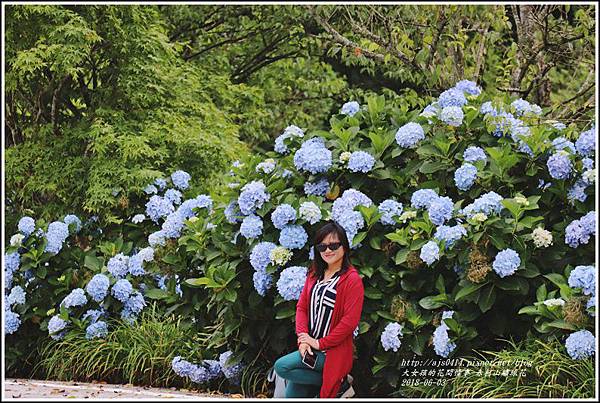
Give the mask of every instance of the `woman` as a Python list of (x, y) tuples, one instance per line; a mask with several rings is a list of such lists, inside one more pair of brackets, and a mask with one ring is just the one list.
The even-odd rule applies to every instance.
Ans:
[[(339, 224), (329, 221), (320, 228), (315, 235), (314, 244), (314, 259), (310, 268), (297, 305), (296, 314), (296, 327), (298, 350), (278, 359), (275, 364), (275, 370), (279, 376), (288, 380), (286, 388), (286, 397), (314, 397), (320, 386), (319, 397), (350, 397), (354, 395), (349, 374), (352, 367), (353, 355), (353, 334), (359, 323), (363, 306), (364, 290), (362, 280), (357, 271), (352, 265), (349, 258), (350, 247), (345, 231)], [(312, 364), (310, 358), (317, 358), (312, 369), (305, 362)], [(303, 360), (305, 354), (312, 355)]]

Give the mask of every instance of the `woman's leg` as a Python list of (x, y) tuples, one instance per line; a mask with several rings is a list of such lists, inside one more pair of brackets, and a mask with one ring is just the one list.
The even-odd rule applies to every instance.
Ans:
[(299, 351), (295, 351), (278, 359), (275, 364), (275, 372), (280, 376), (288, 380), (288, 385), (286, 388), (286, 397), (313, 397), (322, 383), (322, 372), (324, 364), (325, 356), (322, 352), (316, 350), (317, 360), (314, 370), (309, 368), (302, 362)]

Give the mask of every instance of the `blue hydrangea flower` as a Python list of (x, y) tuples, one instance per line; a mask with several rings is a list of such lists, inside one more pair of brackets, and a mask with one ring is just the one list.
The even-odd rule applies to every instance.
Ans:
[(69, 235), (68, 225), (63, 222), (56, 221), (49, 224), (47, 233), (46, 234), (47, 244), (45, 248), (45, 252), (56, 254), (62, 249), (63, 243), (68, 237)]
[(464, 236), (466, 236), (467, 232), (465, 228), (461, 225), (450, 226), (442, 225), (436, 228), (437, 229), (434, 235), (434, 238), (440, 241), (445, 241), (445, 249), (452, 248), (453, 245)]
[(308, 235), (302, 226), (298, 225), (287, 225), (281, 230), (279, 238), (279, 243), (284, 247), (288, 249), (301, 249), (306, 243), (308, 239)]
[(186, 190), (189, 186), (189, 181), (191, 177), (187, 172), (180, 170), (176, 170), (178, 171), (173, 172), (171, 176), (171, 178), (173, 185), (177, 188), (181, 190)]
[(358, 102), (354, 101), (352, 101), (345, 103), (342, 107), (340, 113), (343, 114), (350, 116), (354, 116), (360, 109), (360, 106)]
[(465, 162), (474, 162), (480, 160), (486, 161), (487, 157), (483, 149), (479, 147), (475, 146), (470, 146), (465, 150), (463, 154), (463, 158)]
[(10, 309), (5, 308), (4, 313), (5, 324), (4, 331), (5, 335), (15, 333), (19, 328), (21, 324), (20, 315), (14, 312)]
[(492, 191), (491, 191), (482, 195), (473, 202), (462, 209), (462, 213), (467, 215), (470, 219), (474, 215), (478, 213), (483, 213), (489, 216), (490, 214), (494, 213), (499, 214), (503, 208), (501, 201), (504, 199), (499, 195)]
[(178, 375), (182, 377), (189, 377), (196, 370), (196, 366), (187, 361), (182, 359), (179, 355), (173, 358), (171, 366), (174, 372)]
[(221, 366), (219, 361), (215, 360), (203, 360), (202, 364), (207, 370), (210, 378), (212, 379), (218, 377), (222, 371)]
[(112, 287), (111, 294), (118, 300), (125, 303), (130, 296), (133, 291), (133, 287), (130, 282), (126, 279), (119, 279)]
[(168, 199), (161, 197), (157, 195), (153, 195), (145, 205), (146, 209), (146, 215), (153, 221), (157, 224), (159, 219), (168, 215), (172, 213), (175, 209), (172, 203)]
[(304, 135), (304, 131), (300, 128), (299, 127), (294, 125), (290, 125), (284, 129), (284, 134), (289, 137), (303, 137)]
[(163, 190), (165, 189), (167, 185), (167, 181), (163, 178), (157, 178), (156, 180), (155, 178), (154, 185), (155, 185), (159, 188), (157, 189)]
[(473, 165), (467, 162), (455, 171), (454, 178), (455, 183), (458, 189), (465, 191), (471, 188), (477, 177), (477, 168)]
[(259, 269), (254, 272), (253, 277), (253, 283), (255, 289), (259, 295), (264, 296), (268, 290), (272, 285), (272, 276), (263, 269)]
[(424, 129), (417, 123), (411, 122), (404, 125), (398, 129), (395, 135), (396, 142), (400, 147), (407, 148), (413, 148), (417, 143), (425, 138)]
[(240, 227), (240, 232), (246, 239), (251, 239), (259, 237), (262, 233), (263, 227), (263, 223), (262, 219), (258, 216), (253, 214), (244, 218), (244, 219)]
[(177, 205), (181, 203), (182, 196), (181, 192), (175, 189), (167, 189), (164, 195), (164, 198), (168, 200), (170, 202), (175, 205)]
[(253, 214), (255, 210), (262, 207), (262, 205), (270, 199), (270, 195), (266, 191), (266, 187), (262, 181), (253, 181), (242, 187), (240, 196), (238, 198), (238, 205), (242, 214), (247, 215)]
[(81, 221), (77, 216), (70, 214), (71, 215), (66, 215), (63, 220), (63, 222), (69, 226), (74, 223), (75, 233), (77, 233), (81, 230), (82, 226), (82, 222)]
[(304, 185), (304, 192), (308, 195), (325, 196), (329, 188), (330, 185), (326, 178), (322, 178), (316, 182), (306, 182)]
[(32, 218), (28, 216), (24, 216), (19, 220), (18, 225), (18, 229), (23, 235), (27, 236), (31, 235), (35, 230), (35, 220)]
[(303, 143), (298, 151), (297, 150), (294, 156), (294, 166), (300, 171), (306, 171), (315, 174), (326, 172), (332, 165), (332, 152), (326, 148), (323, 138), (315, 137)]
[(403, 205), (395, 200), (387, 199), (380, 203), (378, 207), (378, 211), (383, 214), (380, 219), (380, 222), (385, 225), (395, 225), (397, 224), (393, 217), (401, 216), (403, 209)]
[(307, 268), (299, 266), (292, 266), (285, 269), (281, 272), (279, 280), (277, 282), (277, 288), (280, 295), (286, 300), (298, 300), (305, 282), (307, 274)]
[(339, 218), (335, 220), (339, 225), (343, 227), (346, 233), (349, 243), (352, 244), (354, 238), (357, 234), (359, 230), (363, 228), (365, 224), (363, 216), (360, 212), (348, 209), (343, 211)]
[(106, 322), (102, 321), (98, 321), (89, 325), (86, 329), (86, 339), (90, 340), (94, 338), (105, 338), (108, 334), (108, 328)]
[(427, 265), (431, 265), (434, 261), (439, 259), (439, 248), (438, 244), (434, 241), (429, 241), (421, 247), (420, 257)]
[(411, 206), (415, 208), (429, 208), (430, 204), (434, 201), (439, 197), (436, 191), (432, 189), (419, 189), (412, 194), (411, 199)]
[(461, 126), (464, 116), (464, 114), (461, 108), (457, 106), (449, 106), (443, 108), (440, 114), (440, 120), (449, 125), (455, 127)]
[(583, 168), (587, 170), (593, 169), (594, 167), (594, 160), (590, 158), (586, 157), (581, 160)]
[(433, 121), (429, 119), (433, 117), (438, 116), (439, 110), (439, 109), (436, 102), (433, 103), (428, 105), (427, 105), (423, 111), (418, 115), (421, 116), (428, 118), (428, 122), (430, 125)]
[(110, 258), (107, 264), (107, 268), (110, 274), (112, 274), (115, 278), (119, 278), (123, 277), (127, 274), (128, 270), (128, 263), (129, 257), (128, 257), (121, 253), (120, 253)]
[(492, 115), (496, 113), (498, 113), (497, 112), (493, 106), (491, 101), (485, 101), (480, 107), (480, 108), (479, 112), (486, 115)]
[(596, 271), (594, 266), (585, 266), (581, 265), (575, 267), (570, 273), (568, 280), (568, 283), (571, 288), (581, 288), (585, 295), (591, 295), (595, 294), (596, 276)]
[(403, 335), (402, 330), (404, 327), (396, 322), (390, 322), (385, 328), (381, 335), (380, 340), (383, 348), (386, 352), (391, 349), (396, 353), (400, 347), (401, 343), (400, 339)]
[(354, 151), (350, 156), (348, 163), (348, 169), (353, 172), (359, 172), (366, 173), (372, 170), (375, 160), (369, 153), (362, 151)]
[(480, 95), (482, 91), (481, 89), (475, 82), (467, 80), (462, 80), (458, 82), (457, 82), (455, 86), (455, 88), (464, 92), (470, 95), (474, 95), (476, 96)]
[(449, 328), (443, 321), (443, 319), (452, 317), (452, 311), (445, 311), (442, 316), (442, 324), (436, 328), (433, 334), (433, 341), (434, 349), (437, 355), (442, 357), (447, 358), (450, 353), (456, 348), (456, 344), (450, 341), (448, 333)]
[(184, 220), (182, 216), (176, 211), (168, 215), (161, 227), (162, 231), (164, 235), (167, 239), (179, 238), (182, 230), (184, 226)]
[(299, 211), (299, 217), (307, 221), (312, 225), (320, 221), (322, 217), (321, 209), (314, 202), (308, 201), (309, 202), (304, 202), (300, 204)]
[(517, 270), (521, 263), (521, 260), (518, 253), (510, 248), (506, 248), (497, 254), (494, 261), (492, 265), (493, 270), (497, 273), (499, 277), (503, 278), (512, 275)]
[(588, 183), (581, 179), (578, 179), (574, 185), (570, 187), (567, 193), (567, 198), (570, 204), (573, 204), (575, 200), (582, 202), (586, 200), (588, 195), (585, 192), (585, 191), (589, 185)]
[(166, 245), (166, 241), (165, 236), (163, 231), (155, 231), (157, 232), (151, 233), (148, 237), (148, 242), (151, 247), (164, 246)]
[(593, 356), (595, 352), (595, 344), (596, 340), (594, 335), (589, 331), (584, 329), (570, 334), (567, 338), (565, 342), (565, 346), (567, 351), (571, 358), (576, 360), (588, 358)]
[(288, 137), (282, 134), (275, 139), (274, 149), (277, 153), (281, 154), (285, 154), (289, 151), (287, 146), (284, 141), (284, 140), (288, 138)]
[(314, 260), (314, 246), (311, 246), (309, 250), (309, 258), (310, 260)]
[(552, 128), (553, 127), (558, 130), (563, 130), (567, 127), (566, 126), (564, 123), (560, 122), (556, 122), (552, 124)]
[(124, 309), (136, 315), (140, 313), (146, 305), (145, 299), (142, 294), (136, 291), (132, 293), (128, 299), (124, 303)]
[(438, 105), (442, 108), (446, 107), (451, 106), (461, 107), (468, 103), (466, 99), (462, 90), (455, 88), (451, 88), (443, 92), (442, 92), (438, 98)]
[(137, 214), (133, 217), (132, 218), (132, 223), (137, 224), (143, 222), (145, 219), (146, 218), (144, 214)]
[(515, 111), (518, 117), (519, 116), (529, 113), (533, 113), (538, 115), (542, 112), (540, 107), (538, 105), (532, 104), (525, 100), (519, 98), (511, 103), (511, 105)]
[(261, 171), (266, 174), (269, 174), (274, 171), (276, 167), (276, 163), (274, 159), (270, 158), (256, 165), (256, 172), (260, 172)]
[(348, 189), (344, 191), (341, 197), (337, 198), (334, 202), (332, 206), (331, 215), (334, 220), (342, 225), (341, 222), (343, 221), (341, 217), (346, 211), (350, 210), (354, 210), (357, 206), (361, 205), (367, 207), (371, 206), (373, 203), (370, 198), (363, 193), (357, 190), (353, 189)]
[(260, 242), (253, 248), (250, 254), (250, 262), (253, 268), (258, 271), (261, 270), (265, 270), (270, 263), (270, 253), (277, 245), (272, 242)]
[(6, 275), (5, 282), (5, 288), (11, 288), (12, 284), (13, 273), (19, 269), (20, 263), (20, 256), (18, 252), (14, 252), (9, 254), (4, 253), (4, 263), (5, 277)]
[(568, 155), (562, 151), (554, 154), (548, 159), (547, 164), (550, 176), (555, 179), (567, 179), (570, 175), (573, 167)]
[(595, 235), (596, 219), (596, 214), (594, 210), (589, 212), (585, 215), (580, 218), (580, 222), (583, 228), (587, 233), (591, 235)]
[(556, 137), (552, 142), (553, 147), (558, 151), (559, 150), (567, 149), (569, 151), (574, 154), (576, 153), (575, 147), (573, 143), (565, 138), (566, 137)]
[(588, 157), (592, 156), (595, 152), (596, 142), (596, 131), (595, 125), (589, 130), (581, 133), (579, 137), (575, 143), (575, 147), (577, 151), (580, 155)]
[(243, 367), (242, 363), (233, 364), (228, 364), (227, 362), (233, 353), (231, 351), (227, 351), (219, 355), (219, 363), (222, 371), (226, 378), (231, 382), (235, 384), (239, 383), (241, 376)]
[(158, 189), (154, 185), (150, 184), (143, 189), (144, 193), (149, 194), (147, 195), (154, 194), (158, 193)]
[(454, 206), (452, 199), (445, 197), (439, 197), (430, 203), (428, 210), (429, 218), (431, 222), (437, 226), (444, 224), (448, 220), (452, 218), (452, 214)]
[(106, 275), (102, 274), (96, 274), (88, 283), (86, 287), (87, 292), (95, 302), (101, 302), (105, 298), (108, 293), (108, 289), (110, 285), (110, 280)]
[(54, 315), (48, 323), (48, 331), (51, 338), (55, 340), (59, 340), (63, 338), (66, 333), (65, 327), (67, 326), (68, 322), (64, 320), (57, 315)]
[(20, 286), (17, 285), (11, 289), (10, 293), (7, 298), (6, 302), (7, 302), (8, 306), (24, 304), (26, 301), (26, 295), (24, 289)]
[(281, 204), (272, 212), (271, 217), (273, 224), (276, 228), (281, 230), (286, 224), (293, 223), (296, 219), (296, 211), (291, 205), (287, 204)]
[(141, 276), (145, 274), (147, 274), (146, 273), (143, 267), (143, 260), (141, 255), (135, 254), (128, 259), (128, 271), (131, 275), (136, 276)]
[(66, 308), (74, 307), (79, 306), (85, 305), (87, 302), (87, 298), (83, 289), (81, 287), (76, 289), (72, 290), (72, 292), (63, 299), (60, 305)]
[(595, 211), (592, 211), (578, 220), (574, 220), (565, 228), (565, 243), (574, 248), (578, 247), (581, 244), (587, 244), (591, 235), (595, 235)]
[(231, 201), (225, 209), (224, 212), (226, 219), (230, 224), (234, 224), (242, 220), (243, 215), (242, 215), (238, 205), (237, 201), (233, 200), (235, 201)]

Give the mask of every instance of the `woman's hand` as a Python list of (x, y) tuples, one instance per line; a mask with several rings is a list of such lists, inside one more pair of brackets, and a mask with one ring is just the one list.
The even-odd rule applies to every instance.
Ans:
[(306, 333), (300, 333), (298, 337), (298, 343), (305, 343), (309, 345), (311, 347), (317, 350), (319, 350), (319, 344), (318, 340), (311, 337)]
[(307, 352), (312, 355), (313, 353), (311, 347), (306, 343), (301, 343), (299, 346), (299, 350), (301, 357), (304, 357), (305, 352)]

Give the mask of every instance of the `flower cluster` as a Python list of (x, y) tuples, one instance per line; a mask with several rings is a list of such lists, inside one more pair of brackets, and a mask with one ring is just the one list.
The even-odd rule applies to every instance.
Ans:
[(271, 250), (269, 256), (270, 260), (274, 265), (281, 266), (285, 265), (288, 261), (292, 258), (293, 254), (290, 250), (286, 248), (281, 246), (277, 246)]
[(7, 288), (11, 288), (12, 284), (13, 274), (19, 269), (20, 263), (20, 256), (18, 252), (14, 252), (7, 254), (5, 253), (4, 257), (4, 261), (5, 281), (6, 281), (5, 286)]
[(125, 256), (122, 252), (110, 258), (107, 264), (107, 268), (109, 272), (113, 277), (117, 278), (121, 278), (125, 276), (128, 272), (129, 268), (129, 257)]
[(345, 103), (342, 107), (340, 111), (341, 114), (344, 114), (349, 116), (353, 116), (360, 110), (360, 106), (358, 102), (354, 101), (350, 101), (350, 102)]
[(594, 335), (590, 331), (586, 330), (580, 330), (569, 335), (565, 341), (565, 345), (567, 352), (571, 358), (576, 360), (583, 359), (593, 356), (595, 352), (595, 344), (596, 340)]
[(595, 153), (596, 141), (596, 131), (595, 124), (592, 128), (587, 131), (581, 133), (579, 137), (575, 143), (575, 147), (578, 153), (583, 156), (589, 157)]
[(270, 254), (273, 249), (277, 247), (276, 243), (268, 242), (261, 242), (252, 248), (249, 260), (254, 270), (265, 270), (270, 263), (271, 263)]
[(315, 182), (306, 182), (304, 185), (304, 192), (308, 195), (325, 196), (329, 188), (329, 183), (326, 178), (322, 178)]
[(439, 97), (437, 102), (440, 108), (444, 108), (452, 106), (459, 107), (459, 108), (467, 104), (467, 99), (466, 99), (462, 90), (455, 87), (453, 87), (441, 93)]
[(380, 341), (385, 351), (387, 351), (391, 349), (395, 352), (397, 352), (401, 344), (400, 337), (403, 336), (402, 332), (403, 326), (396, 322), (390, 322), (385, 328), (381, 335)]
[(342, 195), (333, 202), (331, 213), (332, 219), (344, 228), (350, 243), (359, 230), (364, 227), (364, 220), (361, 213), (353, 210), (358, 206), (361, 205), (368, 207), (374, 203), (366, 195), (359, 191), (354, 189), (346, 189)]
[(456, 170), (454, 176), (454, 180), (457, 188), (463, 191), (466, 191), (471, 188), (477, 176), (477, 168), (473, 165), (469, 163), (464, 163), (461, 167)]
[(577, 248), (581, 244), (587, 244), (590, 238), (590, 236), (595, 235), (596, 216), (595, 211), (590, 211), (578, 220), (574, 220), (565, 228), (565, 243), (573, 248)]
[(429, 208), (430, 204), (439, 197), (436, 191), (432, 189), (419, 189), (412, 194), (411, 199), (411, 206), (415, 208)]
[(77, 233), (81, 230), (82, 226), (81, 220), (76, 216), (71, 214), (70, 215), (66, 215), (63, 220), (64, 223), (68, 226), (73, 225), (75, 229), (75, 233)]
[(133, 287), (130, 282), (126, 279), (120, 279), (112, 286), (111, 295), (120, 301), (124, 303), (128, 300), (130, 296), (133, 291)]
[(477, 198), (473, 202), (462, 209), (462, 214), (466, 214), (468, 218), (472, 218), (475, 214), (479, 213), (483, 213), (488, 216), (494, 213), (499, 214), (503, 208), (501, 201), (504, 199), (499, 195), (492, 191), (484, 194)]
[(380, 203), (378, 207), (378, 211), (383, 214), (380, 219), (380, 222), (385, 225), (396, 225), (394, 218), (401, 215), (403, 211), (403, 204), (391, 199), (387, 199)]
[(486, 161), (487, 157), (483, 149), (479, 147), (475, 146), (469, 146), (463, 153), (463, 158), (465, 162), (471, 162), (471, 163), (479, 160)]
[(570, 159), (567, 152), (563, 150), (558, 152), (557, 152), (550, 156), (547, 162), (547, 166), (549, 171), (550, 176), (555, 179), (567, 179), (571, 174), (573, 167)]
[(175, 210), (173, 203), (165, 197), (154, 195), (149, 200), (146, 204), (146, 214), (150, 219), (156, 223), (158, 223), (159, 219), (168, 215)]
[(429, 241), (422, 246), (419, 258), (424, 261), (427, 265), (431, 265), (434, 261), (439, 259), (439, 248), (438, 244), (434, 241)]
[(256, 165), (256, 172), (261, 172), (261, 171), (266, 174), (269, 174), (275, 170), (276, 164), (275, 160), (271, 158), (269, 158), (264, 161)]
[(262, 234), (263, 226), (263, 220), (258, 216), (253, 214), (244, 218), (240, 227), (240, 232), (245, 238), (249, 239), (253, 239), (258, 237)]
[(453, 200), (446, 196), (442, 197), (440, 196), (433, 200), (430, 204), (428, 208), (428, 212), (430, 221), (434, 224), (438, 226), (444, 224), (448, 220), (452, 218), (452, 216), (454, 205)]
[(70, 294), (65, 297), (59, 305), (68, 309), (68, 308), (85, 305), (87, 302), (87, 298), (83, 289), (81, 288), (77, 288), (72, 290)]
[(440, 120), (447, 124), (451, 126), (457, 127), (461, 125), (464, 117), (464, 114), (460, 106), (448, 106), (443, 108), (440, 114)]
[(108, 336), (108, 328), (106, 322), (102, 321), (98, 321), (90, 324), (86, 329), (86, 339), (101, 338)]
[(353, 172), (359, 172), (366, 173), (370, 171), (374, 166), (375, 160), (369, 153), (362, 151), (354, 151), (350, 156), (348, 163), (348, 169)]
[(221, 370), (220, 364), (213, 360), (206, 360), (200, 365), (193, 364), (183, 359), (179, 356), (175, 356), (172, 361), (171, 366), (174, 372), (179, 376), (188, 378), (195, 383), (205, 383), (215, 378), (220, 374)]
[(279, 238), (279, 243), (284, 247), (290, 249), (301, 249), (306, 243), (308, 239), (308, 235), (302, 226), (298, 225), (287, 225), (281, 230)]
[(452, 318), (454, 311), (444, 311), (442, 314), (442, 323), (436, 329), (433, 334), (433, 343), (436, 354), (442, 357), (447, 358), (450, 353), (456, 348), (456, 344), (450, 341), (448, 333), (449, 328), (443, 321), (443, 319)]
[(321, 220), (322, 214), (320, 208), (313, 202), (304, 202), (300, 204), (299, 211), (299, 217), (313, 225)]
[(536, 227), (532, 233), (532, 237), (535, 247), (540, 248), (545, 248), (552, 245), (553, 240), (552, 233), (540, 227)]
[(262, 296), (266, 294), (267, 290), (271, 288), (273, 280), (271, 274), (267, 273), (265, 269), (258, 269), (253, 274), (253, 281), (254, 287), (258, 294)]
[(285, 140), (294, 137), (301, 137), (305, 136), (303, 130), (298, 127), (294, 125), (289, 125), (284, 131), (281, 135), (276, 138), (275, 143), (274, 150), (280, 154), (284, 154), (288, 152), (288, 149), (285, 143)]
[(47, 240), (47, 244), (45, 248), (45, 252), (48, 252), (53, 254), (57, 254), (62, 248), (64, 241), (68, 238), (69, 234), (68, 225), (63, 222), (56, 221), (49, 224), (47, 233), (45, 235)]
[(18, 225), (18, 229), (23, 235), (27, 236), (31, 235), (35, 230), (35, 220), (32, 218), (28, 216), (24, 216), (19, 220)]
[(319, 137), (315, 137), (304, 142), (296, 152), (293, 159), (296, 169), (302, 171), (306, 171), (312, 174), (316, 174), (326, 172), (332, 165), (332, 152), (326, 148), (324, 140)]
[(584, 266), (580, 265), (575, 267), (570, 273), (568, 280), (568, 283), (571, 288), (581, 288), (585, 295), (595, 295), (596, 275), (596, 271), (594, 266)]
[(64, 320), (57, 315), (54, 315), (49, 321), (47, 326), (50, 337), (55, 340), (59, 340), (63, 338), (66, 334), (66, 330), (64, 330), (68, 324), (68, 322)]
[(220, 355), (218, 360), (222, 371), (225, 376), (228, 380), (234, 384), (239, 384), (242, 373), (243, 366), (242, 363), (233, 364), (227, 364), (227, 362), (230, 358), (233, 352), (230, 351), (226, 351)]
[(177, 188), (181, 190), (186, 190), (189, 186), (189, 181), (192, 177), (186, 172), (181, 170), (177, 170), (171, 174), (171, 178), (173, 185)]
[(414, 147), (417, 143), (425, 138), (424, 129), (418, 124), (413, 122), (409, 122), (398, 129), (395, 135), (396, 141), (400, 147), (406, 148), (410, 148)]
[(266, 187), (262, 181), (253, 181), (242, 187), (240, 195), (238, 198), (238, 204), (242, 214), (247, 215), (254, 213), (255, 210), (262, 207), (262, 205), (270, 199), (270, 195), (266, 191)]
[(507, 248), (499, 252), (496, 256), (494, 261), (492, 265), (493, 270), (502, 278), (513, 274), (517, 270), (521, 263), (521, 260), (517, 252), (509, 248)]
[(556, 138), (552, 141), (552, 146), (558, 151), (565, 149), (566, 149), (572, 153), (575, 154), (576, 152), (574, 144), (572, 142), (561, 136)]
[(291, 266), (282, 271), (276, 285), (279, 293), (285, 300), (298, 300), (302, 291), (302, 289), (306, 280), (307, 272), (307, 268), (299, 266)]
[(231, 201), (225, 209), (224, 212), (226, 219), (230, 224), (235, 224), (240, 221), (242, 220), (243, 216), (240, 211), (238, 203), (234, 200), (235, 201)]
[(535, 104), (531, 104), (527, 101), (520, 98), (511, 103), (511, 106), (515, 112), (516, 116), (521, 116), (530, 113), (532, 113), (539, 116), (542, 112), (541, 108)]
[(445, 249), (451, 248), (455, 243), (463, 237), (467, 235), (467, 231), (462, 225), (458, 225), (452, 226), (440, 225), (437, 229), (434, 235), (434, 238), (440, 241), (445, 241)]
[(24, 304), (26, 301), (26, 295), (24, 289), (20, 286), (16, 286), (11, 289), (11, 290), (7, 298), (6, 297), (6, 302), (8, 306), (19, 305)]
[(271, 219), (275, 228), (280, 229), (280, 230), (289, 223), (293, 223), (296, 219), (296, 211), (291, 205), (287, 204), (281, 204), (275, 208), (271, 215)]

